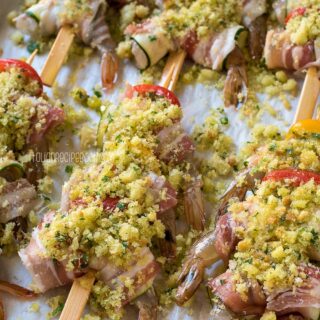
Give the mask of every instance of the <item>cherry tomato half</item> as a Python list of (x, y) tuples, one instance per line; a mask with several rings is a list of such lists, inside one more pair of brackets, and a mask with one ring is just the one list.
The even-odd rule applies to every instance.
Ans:
[(291, 180), (295, 186), (300, 186), (298, 185), (304, 184), (313, 179), (316, 184), (320, 184), (320, 175), (314, 172), (310, 171), (294, 169), (282, 169), (280, 170), (275, 170), (267, 174), (263, 179), (263, 181), (271, 180), (278, 181), (287, 180), (285, 179)]
[(39, 86), (39, 91), (35, 94), (40, 96), (42, 94), (43, 90), (43, 85), (42, 81), (40, 77), (33, 67), (31, 66), (27, 63), (23, 61), (15, 59), (0, 59), (0, 72), (3, 72), (8, 70), (8, 68), (16, 68), (20, 70), (27, 77), (32, 80), (34, 80), (38, 82)]
[(306, 8), (304, 7), (299, 7), (295, 9), (290, 12), (287, 16), (285, 20), (286, 25), (290, 20), (290, 19), (295, 18), (295, 17), (304, 15), (306, 11)]
[(301, 120), (295, 123), (290, 129), (286, 137), (288, 139), (294, 138), (298, 133), (298, 135), (309, 134), (320, 134), (320, 120), (308, 119), (304, 120)]
[(160, 97), (163, 97), (170, 101), (172, 104), (180, 106), (180, 104), (179, 100), (173, 92), (161, 86), (157, 85), (145, 84), (141, 84), (143, 85), (137, 85), (132, 87), (132, 90), (142, 95), (149, 93), (152, 93)]

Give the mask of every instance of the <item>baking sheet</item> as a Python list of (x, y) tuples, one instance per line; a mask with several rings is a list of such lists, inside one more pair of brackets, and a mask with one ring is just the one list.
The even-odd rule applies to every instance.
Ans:
[[(201, 124), (212, 109), (222, 107), (221, 94), (213, 88), (198, 84), (185, 86), (177, 92), (184, 110), (183, 125), (190, 132), (195, 124)], [(63, 67), (57, 79), (59, 88), (59, 95), (64, 102), (74, 104), (68, 94), (74, 85), (70, 85), (71, 70), (78, 69), (77, 73), (76, 82), (90, 92), (94, 86), (100, 82), (99, 63), (99, 55), (88, 62), (82, 58), (71, 62)], [(9, 320), (26, 320), (45, 319), (49, 309), (45, 302), (48, 298), (61, 293), (67, 293), (66, 289), (57, 289), (43, 295), (34, 301), (26, 302), (1, 294)], [(3, 51), (2, 58), (14, 58), (29, 57), (28, 53), (23, 47), (14, 46), (10, 38), (14, 29), (10, 28), (6, 21), (6, 14), (13, 9), (18, 9), (19, 0), (0, 0), (0, 47)], [(20, 262), (18, 257), (0, 257), (0, 278), (25, 286), (29, 285), (31, 280), (29, 275)], [(196, 312), (191, 313), (184, 308), (174, 307), (168, 315), (160, 318), (169, 318), (174, 320), (183, 319), (209, 319), (210, 306), (207, 297), (203, 298), (204, 292), (199, 292), (193, 302), (196, 307)], [(238, 148), (249, 139), (250, 130), (234, 109), (230, 108), (226, 110), (230, 125), (225, 131), (232, 136)], [(266, 124), (274, 124), (284, 129), (292, 122), (298, 98), (292, 100), (292, 111), (286, 110), (280, 102), (275, 98), (268, 101), (277, 111), (281, 120), (276, 119), (265, 113), (260, 121)], [(116, 90), (104, 95), (106, 98), (116, 103), (126, 82), (133, 84), (138, 83), (139, 73), (131, 63), (121, 65), (120, 80)], [(65, 137), (59, 144), (58, 151), (79, 152), (79, 142), (77, 138), (71, 137)], [(55, 202), (59, 200), (62, 184), (67, 178), (64, 173), (65, 165), (63, 163), (55, 177), (55, 187), (52, 197)], [(35, 57), (33, 65), (39, 72), (45, 59), (45, 55)], [(90, 116), (92, 127), (98, 123), (98, 113), (86, 109)], [(30, 311), (29, 306), (35, 302), (39, 303), (40, 311), (36, 313)], [(261, 100), (267, 99), (264, 95), (260, 95)], [(46, 92), (51, 95), (51, 90), (47, 88)]]

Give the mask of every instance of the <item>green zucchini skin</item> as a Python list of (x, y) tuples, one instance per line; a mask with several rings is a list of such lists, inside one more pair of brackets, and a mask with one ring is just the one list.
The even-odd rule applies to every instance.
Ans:
[(27, 11), (24, 13), (35, 21), (36, 21), (38, 25), (40, 22), (40, 20), (33, 12), (29, 11)]
[[(235, 34), (234, 39), (236, 43), (242, 33), (245, 32), (247, 32), (245, 28), (240, 28)], [(222, 66), (222, 70), (226, 70), (227, 68), (227, 62), (229, 55), (227, 55), (223, 61)]]
[(168, 52), (174, 50), (174, 44), (170, 37), (166, 33), (163, 29), (161, 29), (151, 33), (152, 32), (133, 35), (131, 36), (131, 40), (133, 43), (132, 52), (135, 57), (136, 63), (139, 69), (143, 70), (155, 64), (168, 54)]
[[(144, 46), (141, 46), (139, 42), (133, 37), (131, 37), (131, 40), (134, 41), (134, 42), (145, 56), (145, 57), (147, 61), (147, 62), (144, 67), (143, 65), (139, 67), (142, 70), (144, 70), (150, 67), (151, 63), (150, 57), (149, 56), (143, 47)], [(137, 62), (137, 58), (136, 56), (136, 60)], [(136, 64), (139, 65), (139, 63)]]

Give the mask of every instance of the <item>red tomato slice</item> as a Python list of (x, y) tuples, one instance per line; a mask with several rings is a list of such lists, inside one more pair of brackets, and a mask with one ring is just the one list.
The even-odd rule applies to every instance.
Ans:
[(277, 181), (286, 180), (284, 179), (292, 180), (294, 185), (297, 186), (304, 184), (313, 179), (316, 184), (320, 184), (320, 175), (314, 172), (310, 171), (301, 170), (295, 169), (283, 169), (281, 170), (275, 170), (267, 174), (263, 179), (263, 181), (272, 180)]
[(0, 72), (4, 72), (5, 71), (9, 69), (7, 68), (16, 68), (21, 70), (25, 75), (27, 77), (32, 80), (34, 80), (38, 82), (39, 86), (39, 90), (36, 95), (41, 95), (43, 91), (43, 85), (42, 81), (40, 77), (33, 67), (31, 66), (27, 63), (23, 61), (14, 59), (0, 59)]
[(160, 97), (164, 97), (172, 103), (172, 104), (180, 106), (180, 104), (179, 100), (173, 92), (161, 86), (157, 85), (145, 84), (141, 84), (143, 85), (137, 85), (132, 87), (132, 90), (142, 95), (149, 93), (153, 93), (158, 96)]
[(288, 23), (290, 20), (291, 19), (295, 17), (304, 15), (306, 11), (306, 8), (304, 7), (299, 7), (295, 9), (290, 12), (287, 16), (285, 20), (285, 23)]

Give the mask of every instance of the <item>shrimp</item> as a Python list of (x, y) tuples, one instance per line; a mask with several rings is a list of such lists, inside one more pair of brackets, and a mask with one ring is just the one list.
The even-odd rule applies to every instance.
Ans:
[[(3, 292), (7, 293), (14, 296), (25, 299), (29, 299), (33, 298), (37, 296), (33, 291), (29, 290), (17, 285), (9, 283), (5, 281), (0, 280), (0, 291)], [(4, 308), (1, 298), (0, 301), (0, 320), (6, 320)]]
[[(227, 212), (228, 204), (231, 198), (237, 198), (241, 201), (243, 201), (248, 190), (253, 189), (256, 183), (256, 180), (260, 181), (264, 177), (265, 173), (257, 171), (259, 172), (252, 173), (250, 168), (240, 173), (236, 179), (232, 181), (226, 191), (222, 196), (220, 200), (221, 200), (219, 207), (217, 211), (217, 220), (221, 216)], [(238, 182), (241, 181), (241, 183)]]
[(205, 268), (209, 266), (219, 259), (219, 257), (215, 249), (216, 239), (216, 234), (213, 230), (199, 239), (192, 247), (183, 266), (181, 273), (178, 279), (178, 283), (179, 285), (176, 296), (176, 300), (177, 304), (182, 305), (190, 299), (199, 286), (203, 279)]
[(263, 314), (266, 306), (266, 298), (262, 289), (258, 282), (253, 280), (248, 280), (247, 283), (248, 291), (248, 295), (246, 301), (242, 296), (242, 295), (235, 290), (235, 282), (232, 276), (232, 272), (228, 270), (218, 277), (210, 280), (208, 284), (213, 293), (221, 300), (226, 307), (236, 314), (241, 315), (258, 315)]
[(227, 70), (228, 68), (227, 76), (223, 91), (224, 101), (225, 106), (228, 107), (233, 106), (237, 107), (241, 101), (243, 104), (247, 98), (247, 88), (248, 82), (246, 69), (244, 57), (241, 51), (237, 46), (229, 55), (227, 59)]
[(207, 233), (198, 240), (191, 248), (184, 263), (181, 273), (178, 279), (179, 286), (177, 291), (176, 298), (177, 303), (181, 305), (190, 299), (202, 281), (204, 274), (204, 270), (218, 260), (222, 259), (226, 264), (238, 241), (235, 231), (236, 227), (236, 223), (230, 213), (228, 213), (228, 203), (231, 198), (237, 198), (241, 201), (243, 201), (248, 190), (253, 189), (257, 180), (261, 180), (266, 173), (260, 171), (256, 172), (252, 172), (251, 167), (258, 161), (257, 157), (252, 157), (249, 162), (249, 168), (242, 172), (237, 179), (233, 181), (221, 199), (221, 202), (217, 210), (217, 221), (215, 229)]
[(205, 222), (205, 216), (204, 203), (201, 189), (202, 183), (200, 177), (195, 177), (190, 185), (184, 193), (184, 207), (186, 219), (187, 223), (195, 229), (202, 231), (204, 230)]
[(237, 240), (235, 233), (235, 224), (232, 218), (231, 214), (225, 214), (218, 221), (215, 229), (202, 236), (191, 248), (185, 262), (184, 263), (182, 271), (178, 279), (178, 283), (179, 285), (176, 296), (176, 301), (180, 306), (190, 299), (199, 286), (203, 279), (205, 268), (208, 267), (221, 258), (225, 263), (236, 246)]
[(112, 89), (117, 80), (118, 74), (118, 70), (119, 64), (118, 59), (113, 52), (109, 51), (105, 51), (102, 56), (101, 63), (101, 80), (103, 88), (108, 89)]
[[(30, 35), (34, 38), (41, 36), (47, 37), (56, 34), (62, 26), (70, 25), (74, 27), (79, 38), (85, 45), (89, 45), (94, 49), (98, 49), (102, 56), (101, 67), (101, 74), (102, 84), (105, 89), (111, 89), (114, 85), (117, 79), (118, 67), (118, 60), (114, 51), (116, 46), (110, 34), (109, 27), (106, 21), (106, 14), (109, 6), (105, 0), (95, 0), (87, 1), (85, 13), (83, 14), (77, 13), (71, 16), (64, 14), (66, 9), (62, 0), (41, 0), (40, 2), (28, 8), (28, 10), (16, 18), (16, 27), (20, 30)], [(37, 24), (35, 18), (40, 21)]]

